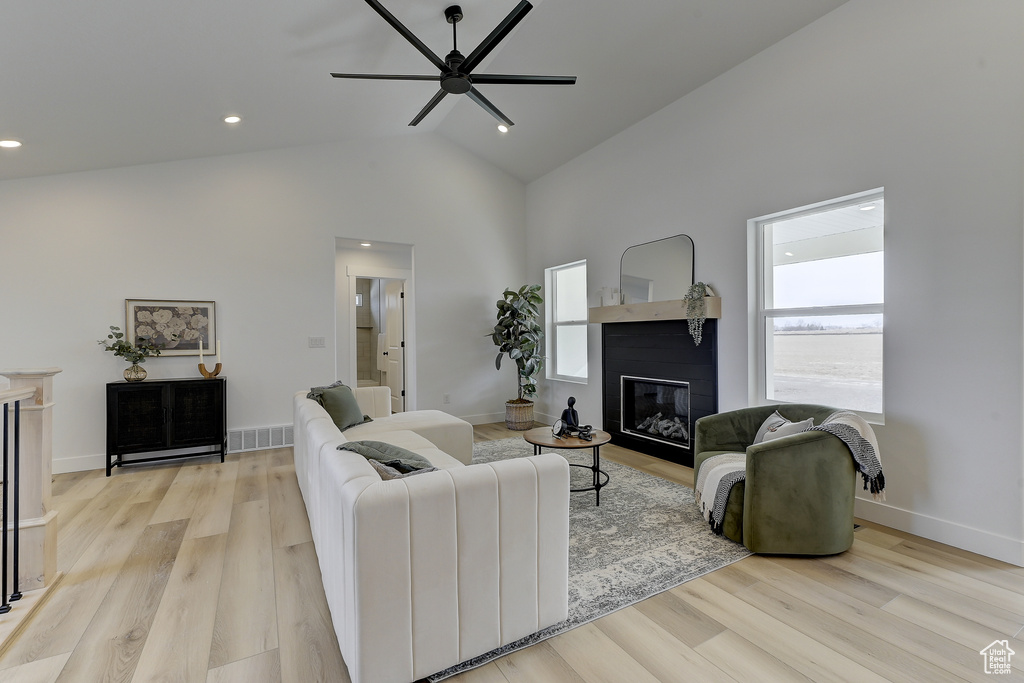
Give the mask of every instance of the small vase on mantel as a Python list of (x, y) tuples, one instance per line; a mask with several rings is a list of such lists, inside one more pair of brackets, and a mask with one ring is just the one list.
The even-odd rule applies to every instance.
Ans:
[(148, 374), (146, 370), (137, 363), (134, 363), (125, 369), (123, 374), (126, 381), (133, 382), (141, 381), (145, 380)]

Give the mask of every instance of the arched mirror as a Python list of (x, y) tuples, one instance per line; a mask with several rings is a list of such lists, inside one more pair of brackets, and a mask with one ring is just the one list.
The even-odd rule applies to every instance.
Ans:
[(623, 304), (683, 299), (693, 282), (694, 258), (694, 246), (691, 237), (682, 234), (630, 247), (623, 253), (620, 264), (620, 288)]

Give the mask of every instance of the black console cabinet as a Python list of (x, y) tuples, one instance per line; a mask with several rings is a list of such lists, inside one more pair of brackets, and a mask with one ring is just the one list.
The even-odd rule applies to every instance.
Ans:
[[(226, 380), (222, 378), (207, 379), (176, 379), (135, 382), (115, 382), (107, 384), (107, 424), (106, 475), (110, 476), (112, 467), (162, 460), (199, 457), (219, 454), (223, 463), (226, 449)], [(126, 460), (125, 455), (180, 449), (193, 449), (204, 446), (213, 447), (208, 450)]]

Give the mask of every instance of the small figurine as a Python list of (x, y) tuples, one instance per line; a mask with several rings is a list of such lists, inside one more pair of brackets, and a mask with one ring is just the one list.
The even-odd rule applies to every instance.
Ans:
[(576, 400), (574, 397), (570, 396), (567, 401), (568, 407), (562, 412), (561, 419), (567, 429), (575, 429), (579, 427), (579, 418), (578, 413), (574, 408)]

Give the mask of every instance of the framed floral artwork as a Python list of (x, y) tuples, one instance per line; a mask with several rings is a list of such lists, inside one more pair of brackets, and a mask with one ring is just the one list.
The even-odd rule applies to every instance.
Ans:
[(148, 337), (161, 348), (161, 356), (199, 355), (199, 346), (201, 340), (204, 354), (214, 354), (216, 346), (215, 301), (155, 300), (130, 300), (126, 301), (126, 335), (133, 343), (140, 337)]

